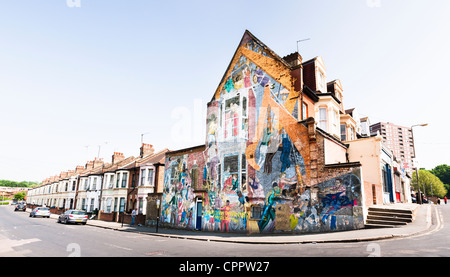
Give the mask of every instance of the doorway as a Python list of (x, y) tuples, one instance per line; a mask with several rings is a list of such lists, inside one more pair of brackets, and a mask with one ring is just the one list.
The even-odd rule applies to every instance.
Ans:
[(201, 230), (202, 224), (202, 198), (197, 198), (196, 201), (196, 222), (196, 230)]

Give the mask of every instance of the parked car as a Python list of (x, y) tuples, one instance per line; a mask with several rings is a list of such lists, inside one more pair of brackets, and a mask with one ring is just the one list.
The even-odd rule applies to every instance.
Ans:
[(51, 213), (50, 214), (50, 209), (45, 207), (37, 207), (31, 211), (29, 216), (31, 217), (42, 216), (40, 217), (45, 217), (49, 218)]
[(85, 211), (81, 210), (77, 210), (71, 209), (65, 212), (58, 217), (58, 223), (80, 223), (84, 225), (87, 223), (88, 217), (88, 216)]
[(26, 205), (20, 204), (18, 206), (17, 204), (14, 211), (26, 211)]

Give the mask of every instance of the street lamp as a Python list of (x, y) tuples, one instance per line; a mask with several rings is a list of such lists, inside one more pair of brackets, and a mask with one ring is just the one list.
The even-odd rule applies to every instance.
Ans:
[[(418, 204), (423, 204), (422, 198), (422, 194), (420, 190), (419, 176), (417, 167), (415, 164), (415, 169), (417, 182), (418, 190), (418, 198), (416, 194), (416, 200)], [(420, 126), (423, 127), (428, 126), (428, 123), (424, 123), (426, 124), (418, 124), (411, 126), (411, 133), (413, 142), (413, 146), (414, 158), (415, 159), (417, 160), (416, 156), (415, 147), (414, 137), (413, 132), (413, 128), (416, 127)], [(425, 193), (425, 190), (424, 191)]]

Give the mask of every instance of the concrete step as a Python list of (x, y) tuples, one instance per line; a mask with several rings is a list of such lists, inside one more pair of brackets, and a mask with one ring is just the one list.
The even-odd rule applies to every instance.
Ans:
[(403, 226), (413, 221), (413, 214), (411, 210), (407, 209), (399, 209), (383, 208), (369, 207), (368, 214), (365, 225), (366, 228), (387, 228), (398, 227)]
[(366, 229), (384, 228), (394, 228), (399, 227), (395, 225), (391, 225), (375, 224), (367, 224), (367, 223), (364, 225)]
[(368, 211), (379, 212), (383, 212), (405, 214), (410, 214), (413, 212), (409, 209), (403, 209), (387, 208), (369, 207)]
[(372, 214), (368, 214), (367, 219), (380, 220), (389, 220), (406, 222), (408, 223), (413, 221), (412, 216), (406, 217), (399, 216), (395, 215), (386, 215), (374, 214), (370, 213)]
[(409, 222), (407, 222), (392, 220), (382, 219), (384, 220), (367, 219), (366, 222), (368, 224), (372, 224), (389, 225), (405, 225)]

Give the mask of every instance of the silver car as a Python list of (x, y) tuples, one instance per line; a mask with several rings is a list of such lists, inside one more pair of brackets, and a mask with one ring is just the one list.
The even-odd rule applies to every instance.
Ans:
[(50, 209), (45, 207), (37, 207), (31, 211), (29, 216), (32, 217), (40, 216), (41, 217), (45, 217), (49, 218), (51, 213), (50, 214)]
[(76, 210), (70, 209), (65, 212), (58, 217), (58, 223), (80, 223), (84, 225), (87, 223), (88, 217), (88, 216), (85, 211), (81, 210)]

